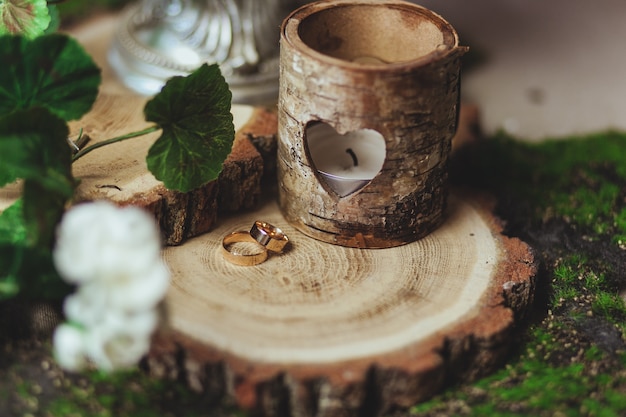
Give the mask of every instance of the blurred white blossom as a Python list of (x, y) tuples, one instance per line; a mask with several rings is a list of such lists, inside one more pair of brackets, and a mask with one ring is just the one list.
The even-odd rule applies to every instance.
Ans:
[(144, 272), (150, 266), (159, 259), (161, 243), (159, 232), (152, 219), (141, 209), (134, 207), (118, 207), (109, 202), (100, 201), (92, 203), (79, 205), (71, 209), (63, 219), (57, 238), (56, 250), (54, 252), (55, 263), (62, 276), (70, 283), (82, 283), (90, 281), (111, 281), (124, 280), (129, 276), (133, 277)]
[(101, 369), (109, 371), (134, 365), (149, 350), (150, 338), (158, 323), (157, 306), (164, 296), (169, 285), (169, 272), (160, 255), (161, 244), (159, 231), (153, 219), (141, 209), (134, 207), (120, 207), (108, 202), (102, 201), (75, 206), (66, 213), (58, 229), (57, 241), (53, 253), (55, 264), (61, 276), (68, 282), (79, 285), (76, 292), (65, 299), (64, 312), (70, 323), (59, 326), (55, 332), (53, 343), (57, 360), (62, 367), (73, 371), (81, 369), (86, 363), (91, 362)]
[(77, 371), (83, 368), (86, 362), (83, 350), (83, 339), (84, 333), (76, 327), (68, 324), (61, 324), (56, 328), (53, 338), (53, 342), (55, 350), (55, 356), (57, 361), (62, 368), (71, 371)]

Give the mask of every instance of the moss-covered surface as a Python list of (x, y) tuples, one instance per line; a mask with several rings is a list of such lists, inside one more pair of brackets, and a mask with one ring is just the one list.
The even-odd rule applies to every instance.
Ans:
[(456, 415), (479, 416), (626, 416), (626, 347), (624, 333), (626, 326), (626, 307), (620, 293), (626, 286), (626, 222), (626, 135), (611, 132), (567, 140), (549, 141), (534, 145), (517, 142), (505, 137), (497, 137), (465, 149), (455, 157), (452, 176), (455, 182), (491, 192), (499, 198), (497, 212), (506, 222), (506, 233), (521, 238), (532, 246), (541, 265), (534, 314), (519, 330), (518, 347), (501, 370), (476, 382), (453, 387), (439, 396), (399, 415), (440, 416)]

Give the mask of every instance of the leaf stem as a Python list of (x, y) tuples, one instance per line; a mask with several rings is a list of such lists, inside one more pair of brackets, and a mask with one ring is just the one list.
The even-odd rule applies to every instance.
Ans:
[(156, 131), (162, 128), (156, 124), (145, 129), (116, 137), (106, 140), (95, 143), (81, 150), (74, 155), (71, 162), (74, 162), (83, 156), (92, 151), (98, 148), (114, 143), (120, 142), (129, 139), (145, 135)]

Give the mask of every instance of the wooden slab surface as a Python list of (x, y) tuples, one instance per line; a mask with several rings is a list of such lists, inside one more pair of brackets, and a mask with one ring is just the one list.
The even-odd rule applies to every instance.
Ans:
[[(148, 362), (154, 375), (183, 375), (193, 388), (208, 391), (219, 385), (241, 405), (266, 415), (282, 415), (276, 406), (287, 407), (290, 415), (358, 415), (362, 406), (375, 399), (374, 411), (381, 412), (396, 406), (409, 406), (434, 394), (448, 383), (484, 374), (499, 364), (510, 347), (510, 332), (533, 298), (535, 268), (532, 253), (522, 241), (505, 237), (485, 200), (457, 191), (450, 198), (445, 225), (422, 240), (398, 248), (369, 250), (339, 247), (304, 236), (286, 223), (275, 202), (270, 201), (258, 210), (224, 219), (215, 229), (178, 247), (168, 248), (164, 254), (173, 274), (173, 284), (166, 301), (170, 327), (161, 334)], [(288, 250), (255, 267), (234, 266), (223, 259), (220, 246), (223, 236), (235, 230), (247, 230), (258, 219), (280, 226), (291, 239)]]

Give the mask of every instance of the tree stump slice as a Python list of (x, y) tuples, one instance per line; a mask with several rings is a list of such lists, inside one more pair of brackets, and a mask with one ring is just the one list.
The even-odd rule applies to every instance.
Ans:
[[(487, 201), (456, 190), (451, 196), (444, 224), (422, 240), (396, 248), (367, 250), (336, 246), (304, 236), (286, 222), (274, 200), (269, 202), (256, 211), (226, 218), (212, 231), (163, 252), (174, 277), (166, 302), (170, 324), (157, 337), (147, 364), (154, 375), (184, 378), (194, 388), (216, 397), (234, 397), (239, 405), (265, 415), (325, 416), (344, 415), (375, 415), (397, 406), (409, 406), (434, 394), (452, 380), (474, 378), (498, 366), (510, 346), (512, 328), (533, 299), (535, 264), (529, 247), (518, 239), (504, 237)], [(292, 241), (282, 254), (271, 255), (265, 263), (250, 267), (231, 265), (220, 254), (222, 238), (231, 231), (248, 230), (255, 220), (261, 219), (282, 228)]]
[[(81, 181), (74, 194), (74, 203), (99, 200), (108, 200), (120, 205), (134, 205), (145, 209), (153, 214), (161, 229), (165, 245), (176, 245), (191, 237), (208, 231), (217, 222), (218, 210), (234, 211), (252, 208), (258, 204), (261, 192), (261, 182), (263, 175), (263, 159), (249, 139), (250, 132), (265, 132), (269, 129), (275, 130), (276, 114), (264, 109), (238, 105), (233, 107), (235, 127), (237, 132), (231, 153), (227, 158), (218, 179), (186, 193), (169, 190), (148, 171), (145, 160), (149, 148), (159, 136), (158, 132), (107, 146), (86, 155), (73, 164), (73, 175)], [(91, 137), (100, 140), (143, 129), (149, 125), (144, 118), (142, 110), (147, 99), (133, 95), (101, 93), (91, 111), (79, 121), (70, 123), (72, 137), (76, 137), (81, 128)], [(0, 212), (14, 202), (21, 194), (20, 182), (0, 189)]]
[[(169, 190), (147, 170), (145, 158), (151, 145), (160, 136), (159, 132), (111, 145), (88, 154), (74, 163), (74, 175), (82, 180), (75, 194), (75, 201), (109, 200), (121, 205), (133, 205), (145, 208), (154, 215), (162, 230), (165, 243), (169, 245), (179, 244), (188, 238), (208, 231), (216, 223), (219, 203), (226, 210), (240, 210), (254, 207), (258, 202), (261, 190), (260, 185), (263, 172), (263, 160), (248, 138), (247, 132), (257, 130), (257, 125), (262, 128), (273, 120), (266, 111), (248, 106), (232, 106), (237, 133), (231, 153), (224, 163), (223, 170), (218, 179), (187, 193)], [(115, 95), (103, 93), (98, 98), (91, 112), (79, 121), (70, 124), (76, 133), (82, 127), (89, 136), (104, 139), (147, 127), (142, 110), (147, 99), (131, 95)]]

